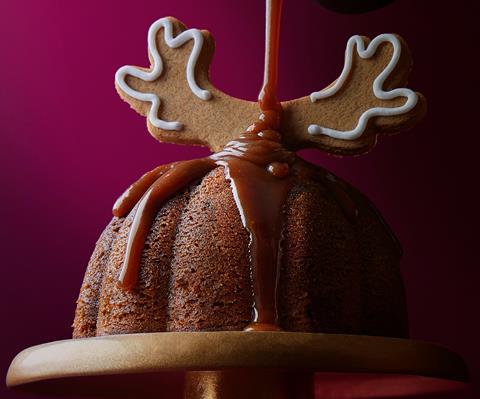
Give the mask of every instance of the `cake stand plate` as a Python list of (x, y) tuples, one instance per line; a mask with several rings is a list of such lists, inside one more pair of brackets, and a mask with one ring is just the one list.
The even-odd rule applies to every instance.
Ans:
[(313, 376), (316, 372), (316, 397), (331, 398), (399, 397), (462, 390), (466, 386), (467, 370), (463, 360), (455, 353), (438, 345), (412, 340), (380, 337), (311, 333), (277, 332), (233, 332), (173, 332), (119, 335), (57, 341), (25, 349), (14, 358), (7, 374), (7, 386), (31, 392), (67, 395), (83, 397), (181, 398), (183, 390), (186, 398), (313, 398)]

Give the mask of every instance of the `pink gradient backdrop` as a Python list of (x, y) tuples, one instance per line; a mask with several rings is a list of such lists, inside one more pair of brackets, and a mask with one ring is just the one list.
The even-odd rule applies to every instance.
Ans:
[[(210, 29), (218, 46), (211, 71), (213, 82), (229, 94), (255, 100), (261, 82), (263, 57), (263, 3), (258, 0), (205, 0), (201, 2), (153, 0), (119, 1), (1, 0), (0, 5), (0, 126), (1, 282), (1, 370), (3, 376), (13, 355), (27, 346), (70, 336), (70, 325), (84, 269), (96, 239), (110, 217), (111, 204), (129, 183), (158, 164), (208, 154), (205, 149), (156, 143), (147, 133), (144, 120), (117, 97), (113, 85), (114, 71), (123, 64), (146, 65), (146, 34), (149, 24), (161, 16), (174, 15), (190, 27)], [(328, 168), (365, 191), (378, 206), (399, 237), (405, 251), (403, 266), (409, 305), (412, 337), (439, 342), (461, 353), (469, 363), (473, 380), (479, 380), (480, 364), (478, 305), (479, 270), (476, 243), (478, 239), (478, 166), (475, 162), (478, 128), (472, 118), (476, 111), (472, 93), (476, 68), (468, 52), (474, 47), (474, 1), (456, 1), (454, 6), (432, 9), (430, 2), (403, 0), (378, 12), (357, 16), (345, 16), (326, 11), (310, 0), (285, 0), (282, 39), (280, 82), (281, 100), (302, 96), (329, 84), (340, 73), (345, 42), (351, 34), (374, 35), (385, 32), (397, 32), (407, 40), (416, 59), (410, 85), (428, 96), (430, 109), (428, 117), (414, 130), (393, 138), (383, 138), (371, 155), (355, 158), (335, 158), (316, 151), (305, 151), (305, 157)], [(19, 397), (0, 386), (1, 398)], [(450, 49), (451, 57), (445, 54), (443, 45)]]

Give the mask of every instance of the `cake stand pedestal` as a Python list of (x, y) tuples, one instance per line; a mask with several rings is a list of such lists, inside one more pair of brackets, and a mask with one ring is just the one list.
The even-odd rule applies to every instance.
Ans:
[[(11, 363), (7, 376), (8, 387), (30, 392), (83, 397), (147, 398), (226, 399), (305, 399), (316, 398), (383, 398), (464, 390), (467, 380), (467, 369), (462, 359), (451, 351), (435, 344), (413, 340), (364, 336), (310, 333), (276, 332), (232, 332), (155, 333), (120, 335), (58, 341), (32, 347), (20, 352)], [(318, 387), (314, 388), (315, 373)]]

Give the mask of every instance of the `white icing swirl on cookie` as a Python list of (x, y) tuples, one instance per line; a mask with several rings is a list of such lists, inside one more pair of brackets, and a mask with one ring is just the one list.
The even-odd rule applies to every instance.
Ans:
[(344, 85), (351, 71), (353, 59), (353, 54), (355, 45), (359, 56), (363, 59), (371, 58), (375, 53), (379, 45), (386, 42), (390, 43), (393, 47), (393, 52), (391, 60), (386, 67), (373, 82), (373, 92), (376, 97), (381, 100), (390, 100), (399, 97), (405, 97), (406, 101), (402, 106), (390, 108), (382, 107), (371, 108), (362, 113), (354, 129), (347, 131), (343, 131), (332, 129), (314, 124), (309, 125), (308, 129), (309, 135), (325, 135), (333, 138), (347, 140), (354, 140), (360, 137), (364, 132), (370, 118), (380, 116), (392, 116), (406, 113), (414, 108), (418, 100), (417, 94), (412, 90), (405, 88), (399, 88), (389, 91), (384, 91), (383, 86), (384, 82), (395, 68), (400, 58), (401, 52), (401, 41), (393, 34), (382, 34), (373, 39), (366, 48), (364, 38), (357, 35), (350, 38), (347, 44), (345, 55), (345, 63), (341, 74), (333, 86), (317, 92), (313, 92), (310, 96), (312, 102), (332, 96), (338, 92)]
[(186, 66), (186, 76), (188, 84), (193, 94), (202, 100), (209, 100), (212, 96), (210, 91), (201, 89), (198, 85), (195, 79), (195, 67), (201, 51), (204, 39), (202, 33), (197, 29), (188, 29), (173, 38), (173, 28), (172, 21), (168, 18), (161, 18), (152, 24), (148, 32), (148, 50), (152, 60), (152, 69), (148, 71), (143, 70), (133, 66), (123, 66), (115, 73), (115, 81), (117, 86), (125, 93), (129, 96), (140, 101), (150, 102), (151, 104), (148, 119), (153, 126), (165, 130), (182, 130), (183, 124), (178, 121), (166, 121), (159, 119), (158, 114), (161, 101), (157, 95), (153, 93), (144, 93), (134, 90), (127, 84), (125, 80), (128, 75), (135, 77), (148, 82), (154, 81), (160, 77), (163, 71), (163, 62), (158, 50), (156, 38), (159, 30), (164, 28), (164, 39), (167, 45), (171, 48), (178, 48), (190, 40), (194, 41), (193, 47)]

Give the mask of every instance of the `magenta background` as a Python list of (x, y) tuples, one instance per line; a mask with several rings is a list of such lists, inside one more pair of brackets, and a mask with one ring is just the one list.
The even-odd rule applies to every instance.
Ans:
[[(123, 64), (146, 65), (146, 33), (150, 23), (160, 16), (174, 15), (188, 26), (209, 29), (218, 43), (211, 73), (214, 84), (231, 95), (254, 100), (261, 84), (263, 56), (263, 1), (204, 0), (191, 5), (192, 0), (158, 0), (120, 1), (0, 0), (0, 166), (1, 324), (1, 372), (4, 376), (10, 360), (21, 349), (34, 344), (69, 337), (75, 302), (86, 264), (97, 237), (109, 219), (112, 203), (127, 185), (143, 173), (162, 163), (204, 155), (205, 149), (155, 143), (146, 130), (145, 121), (118, 98), (113, 86), (114, 71)], [(473, 94), (476, 68), (469, 53), (475, 42), (473, 1), (455, 1), (456, 7), (432, 9), (431, 1), (401, 0), (383, 10), (360, 16), (344, 16), (325, 11), (310, 0), (285, 0), (282, 39), (280, 83), (281, 100), (299, 97), (325, 86), (340, 73), (345, 42), (352, 33), (371, 35), (392, 31), (401, 34), (411, 46), (415, 61), (410, 86), (424, 93), (429, 101), (429, 115), (416, 129), (393, 138), (382, 138), (372, 154), (358, 158), (335, 158), (316, 151), (306, 151), (305, 156), (352, 182), (371, 197), (396, 232), (405, 250), (403, 266), (409, 305), (412, 337), (441, 343), (461, 353), (468, 362), (474, 382), (479, 381), (480, 363), (478, 308), (479, 263), (477, 255), (478, 225), (478, 165), (475, 158), (478, 142), (478, 122), (472, 120), (476, 109)], [(0, 386), (1, 398), (19, 397)]]

